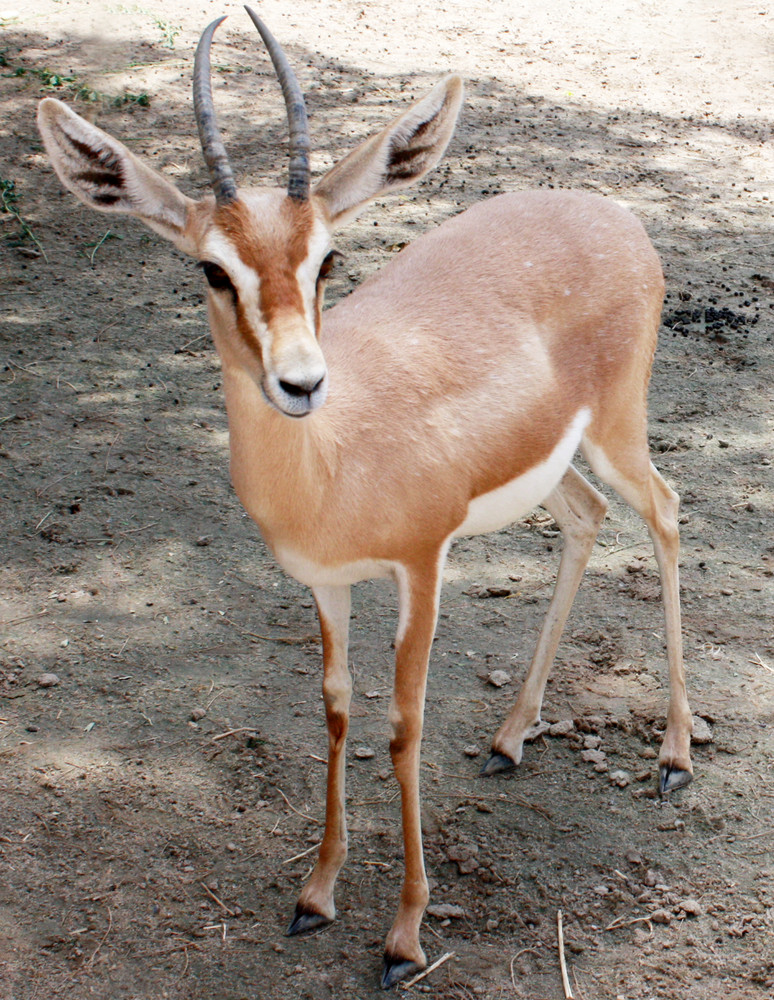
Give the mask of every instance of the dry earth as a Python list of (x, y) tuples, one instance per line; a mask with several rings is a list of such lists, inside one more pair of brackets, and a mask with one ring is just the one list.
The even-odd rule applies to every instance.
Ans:
[[(211, 17), (231, 13), (215, 44), (216, 101), (239, 178), (272, 182), (284, 172), (285, 127), (278, 90), (255, 34), (237, 3), (10, 1), (0, 13), (0, 182), (0, 338), (0, 996), (5, 1000), (375, 998), (382, 945), (396, 902), (402, 860), (395, 786), (388, 767), (386, 715), (395, 599), (388, 586), (358, 587), (353, 618), (354, 713), (349, 768), (351, 857), (339, 883), (337, 923), (308, 940), (282, 936), (321, 830), (325, 745), (316, 627), (310, 594), (279, 572), (230, 490), (219, 366), (206, 330), (202, 280), (192, 263), (135, 224), (90, 214), (62, 191), (42, 152), (33, 122), (36, 100), (55, 93), (114, 133), (193, 195), (206, 189), (189, 96), (193, 46)], [(340, 297), (416, 234), (490, 193), (540, 186), (594, 189), (628, 204), (643, 220), (664, 260), (668, 291), (652, 386), (651, 427), (655, 461), (683, 497), (683, 595), (690, 694), (706, 741), (694, 748), (696, 781), (664, 803), (655, 796), (656, 752), (665, 709), (663, 631), (655, 570), (643, 525), (616, 502), (603, 529), (556, 663), (544, 713), (550, 721), (575, 720), (572, 737), (546, 736), (530, 746), (516, 775), (488, 781), (476, 777), (481, 754), (514, 696), (550, 593), (561, 541), (541, 512), (503, 533), (460, 543), (452, 553), (431, 670), (422, 774), (432, 904), (422, 937), (430, 957), (456, 955), (411, 991), (447, 998), (562, 998), (556, 943), (556, 910), (563, 910), (570, 980), (577, 998), (763, 999), (774, 990), (774, 647), (772, 636), (774, 378), (772, 9), (763, 3), (531, 0), (427, 4), (264, 0), (260, 11), (291, 54), (307, 94), (319, 172), (450, 69), (467, 77), (465, 112), (443, 165), (414, 191), (373, 207), (341, 237), (346, 259), (331, 294)], [(501, 689), (485, 680), (494, 669), (513, 676)]]

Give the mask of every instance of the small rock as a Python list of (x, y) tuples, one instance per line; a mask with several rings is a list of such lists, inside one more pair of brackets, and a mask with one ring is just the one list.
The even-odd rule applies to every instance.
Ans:
[(474, 745), (469, 745), (464, 748), (463, 752), (466, 756), (470, 758), (474, 758), (480, 755), (480, 748)]
[(643, 858), (639, 851), (632, 849), (625, 852), (625, 858), (628, 864), (635, 866), (643, 865)]
[(209, 536), (204, 535), (199, 537), (198, 537), (195, 543), (196, 547), (206, 547), (210, 545), (213, 539)]
[(550, 724), (540, 720), (527, 730), (523, 737), (527, 741), (533, 741), (543, 735), (550, 730)]
[(606, 760), (606, 755), (603, 751), (596, 749), (589, 749), (581, 752), (581, 758), (586, 762), (592, 763), (596, 765), (604, 763)]
[(638, 754), (641, 759), (645, 759), (649, 760), (656, 759), (658, 755), (656, 751), (651, 747), (645, 747)]
[(637, 772), (634, 777), (637, 782), (642, 782), (650, 780), (652, 776), (652, 769), (644, 769)]
[(674, 915), (669, 911), (665, 909), (657, 909), (648, 916), (650, 920), (655, 923), (667, 925), (671, 924)]
[(609, 775), (611, 782), (621, 788), (628, 786), (630, 784), (631, 780), (629, 773), (623, 770), (616, 770)]
[(606, 885), (600, 885), (593, 887), (593, 891), (596, 895), (603, 896), (607, 895), (610, 890)]
[(698, 716), (692, 716), (693, 730), (691, 740), (693, 744), (702, 745), (712, 743), (714, 739), (711, 727), (704, 719)]
[(205, 708), (198, 706), (192, 709), (190, 717), (192, 721), (197, 722), (199, 721), (207, 715), (207, 712)]
[(511, 596), (511, 588), (491, 586), (486, 588), (486, 595), (481, 595), (492, 598), (501, 598)]
[(607, 722), (603, 717), (593, 715), (579, 718), (574, 720), (576, 728), (581, 732), (586, 733), (597, 733), (605, 728)]
[(42, 673), (37, 679), (38, 686), (42, 688), (48, 688), (56, 686), (60, 683), (60, 679), (56, 673)]
[(440, 904), (432, 904), (427, 907), (425, 913), (440, 920), (447, 919), (463, 919), (466, 915), (466, 911), (460, 906), (453, 904), (442, 903)]
[(549, 730), (549, 735), (554, 736), (566, 736), (575, 731), (574, 723), (572, 719), (566, 719), (550, 725)]
[(496, 688), (500, 688), (511, 682), (511, 677), (505, 670), (495, 670), (490, 673), (487, 679), (490, 684)]
[(357, 759), (364, 760), (372, 759), (375, 755), (375, 751), (371, 748), (366, 746), (360, 746), (355, 749), (354, 754)]
[(597, 735), (585, 735), (583, 742), (584, 749), (598, 749), (602, 742), (602, 738)]
[(691, 917), (697, 917), (703, 915), (703, 909), (697, 900), (693, 898), (687, 898), (677, 903), (677, 908), (688, 916)]
[(450, 847), (447, 852), (447, 857), (452, 861), (457, 862), (459, 874), (467, 874), (473, 872), (480, 866), (476, 856), (478, 852), (478, 847), (473, 844), (457, 844)]

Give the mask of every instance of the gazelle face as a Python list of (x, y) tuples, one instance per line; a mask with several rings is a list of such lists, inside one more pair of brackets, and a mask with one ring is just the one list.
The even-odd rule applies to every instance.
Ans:
[(301, 418), (323, 404), (327, 394), (327, 369), (318, 341), (324, 284), (331, 260), (328, 229), (312, 199), (303, 202), (289, 198), (283, 190), (257, 192), (245, 190), (230, 204), (215, 207), (197, 242), (200, 264), (209, 287), (209, 312), (213, 335), (223, 359), (233, 358), (253, 377), (269, 403), (285, 415)]

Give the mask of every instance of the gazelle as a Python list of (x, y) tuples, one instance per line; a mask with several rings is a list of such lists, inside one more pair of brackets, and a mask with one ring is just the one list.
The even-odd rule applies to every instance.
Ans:
[(301, 892), (289, 933), (306, 932), (335, 918), (334, 883), (347, 852), (345, 812), (345, 750), (351, 687), (347, 661), (351, 583), (378, 576), (394, 577), (400, 597), (390, 750), (401, 794), (405, 873), (397, 915), (386, 940), (382, 985), (387, 987), (426, 964), (418, 933), (428, 896), (420, 828), (419, 761), (427, 670), (446, 555), (453, 538), (501, 528), (542, 503), (565, 536), (556, 587), (524, 686), (513, 709), (496, 734), (484, 775), (519, 764), (524, 739), (539, 720), (546, 678), (607, 503), (570, 463), (579, 447), (596, 474), (615, 489), (647, 522), (659, 564), (665, 612), (670, 689), (667, 725), (659, 760), (662, 793), (691, 781), (691, 719), (683, 674), (678, 583), (678, 498), (650, 463), (646, 433), (646, 395), (663, 297), (663, 277), (657, 256), (639, 221), (608, 199), (579, 192), (545, 191), (498, 196), (469, 209), (416, 241), (336, 307), (322, 313), (324, 286), (332, 258), (331, 233), (372, 199), (418, 180), (438, 162), (451, 136), (463, 95), (459, 77), (447, 77), (382, 131), (355, 149), (310, 188), (309, 141), (303, 97), (285, 55), (255, 14), (248, 10), (269, 51), (285, 96), (290, 126), (290, 177), (287, 190), (238, 190), (215, 120), (210, 83), (210, 45), (220, 19), (207, 26), (197, 49), (194, 72), (194, 110), (215, 196), (194, 202), (114, 139), (51, 98), (40, 102), (38, 124), (55, 170), (66, 187), (95, 210), (132, 214), (201, 262), (208, 285), (209, 321), (222, 366), (230, 433), (231, 473), (236, 492), (283, 568), (314, 591), (323, 639), (324, 693), (329, 745), (325, 834), (313, 873)]

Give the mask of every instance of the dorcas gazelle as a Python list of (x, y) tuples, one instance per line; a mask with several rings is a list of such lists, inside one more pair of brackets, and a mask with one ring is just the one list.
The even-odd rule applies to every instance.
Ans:
[(194, 72), (194, 108), (214, 195), (195, 202), (117, 141), (51, 98), (40, 102), (38, 121), (48, 154), (63, 184), (92, 209), (133, 215), (200, 261), (208, 284), (209, 323), (221, 361), (230, 431), (231, 473), (236, 492), (283, 568), (314, 591), (323, 639), (324, 695), (329, 741), (325, 834), (313, 872), (300, 894), (290, 934), (315, 928), (335, 918), (334, 883), (346, 856), (345, 753), (351, 686), (347, 663), (351, 583), (383, 575), (396, 580), (399, 602), (390, 750), (400, 790), (406, 867), (398, 911), (386, 940), (382, 985), (389, 986), (426, 964), (418, 933), (428, 896), (420, 828), (419, 760), (427, 670), (446, 555), (453, 538), (502, 528), (542, 503), (563, 531), (564, 542), (556, 587), (523, 688), (511, 712), (494, 737), (485, 775), (518, 765), (524, 739), (539, 720), (544, 687), (568, 613), (606, 509), (606, 500), (570, 465), (576, 452), (645, 519), (652, 537), (663, 588), (671, 699), (660, 757), (660, 790), (667, 792), (689, 782), (691, 719), (683, 674), (678, 584), (678, 498), (650, 463), (646, 432), (646, 395), (663, 297), (663, 278), (657, 255), (638, 220), (599, 195), (557, 190), (502, 195), (476, 205), (415, 241), (335, 308), (321, 311), (333, 232), (371, 200), (420, 179), (438, 162), (451, 136), (462, 99), (461, 79), (448, 76), (388, 126), (343, 158), (311, 187), (306, 114), (302, 94), (284, 53), (254, 13), (248, 10), (269, 51), (285, 96), (290, 126), (290, 176), (287, 190), (238, 189), (216, 124), (210, 84), (210, 45), (220, 20), (209, 25), (198, 44)]

